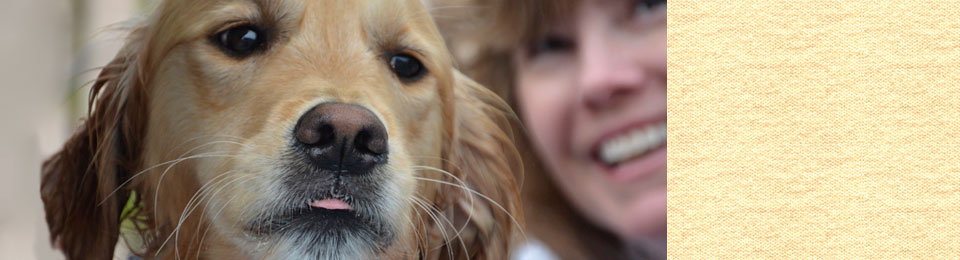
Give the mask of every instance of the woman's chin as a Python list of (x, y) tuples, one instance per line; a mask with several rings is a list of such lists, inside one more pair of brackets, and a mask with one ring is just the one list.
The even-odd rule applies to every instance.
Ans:
[(624, 220), (626, 224), (622, 230), (618, 230), (618, 233), (629, 240), (658, 238), (662, 237), (665, 238), (667, 231), (667, 190), (665, 186), (661, 189), (653, 190), (639, 196), (637, 200), (632, 202), (628, 207)]

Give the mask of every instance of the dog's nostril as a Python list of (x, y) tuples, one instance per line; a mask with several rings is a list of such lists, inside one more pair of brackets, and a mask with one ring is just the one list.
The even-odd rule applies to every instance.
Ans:
[(324, 124), (318, 129), (317, 134), (319, 135), (319, 139), (313, 145), (319, 145), (323, 146), (332, 144), (335, 141), (336, 137), (334, 126), (330, 124)]
[(335, 133), (334, 128), (331, 124), (324, 122), (322, 118), (318, 117), (313, 118), (307, 118), (297, 126), (296, 137), (299, 142), (306, 145), (327, 145), (335, 140)]
[(359, 152), (375, 155), (385, 154), (387, 151), (387, 145), (385, 135), (383, 132), (382, 128), (377, 128), (373, 129), (363, 129), (357, 134), (354, 145)]

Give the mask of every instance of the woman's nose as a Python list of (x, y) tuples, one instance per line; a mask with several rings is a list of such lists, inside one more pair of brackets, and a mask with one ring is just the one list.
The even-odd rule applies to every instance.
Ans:
[[(628, 100), (633, 100), (632, 96), (642, 94), (645, 81), (649, 80), (655, 70), (651, 68), (652, 63), (643, 61), (641, 55), (645, 53), (640, 48), (653, 48), (652, 43), (640, 41), (630, 41), (609, 36), (602, 32), (587, 33), (580, 41), (579, 52), (579, 84), (582, 104), (589, 109), (598, 111), (608, 109)], [(646, 57), (650, 59), (655, 57)]]

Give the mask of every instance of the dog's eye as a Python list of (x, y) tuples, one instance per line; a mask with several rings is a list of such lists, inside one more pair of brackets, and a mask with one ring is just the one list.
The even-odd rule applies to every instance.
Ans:
[(264, 35), (258, 30), (248, 25), (243, 25), (230, 28), (215, 35), (215, 39), (221, 47), (229, 54), (240, 58), (248, 56), (254, 52), (261, 49), (264, 44)]
[(420, 61), (414, 57), (404, 54), (400, 54), (390, 57), (389, 64), (391, 69), (401, 80), (408, 81), (413, 81), (418, 79), (425, 73), (425, 69)]

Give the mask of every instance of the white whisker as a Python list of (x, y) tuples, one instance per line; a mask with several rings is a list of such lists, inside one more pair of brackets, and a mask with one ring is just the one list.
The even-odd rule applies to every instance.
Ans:
[[(438, 224), (439, 230), (444, 238), (444, 242), (449, 242), (449, 236), (446, 231), (446, 229), (443, 225), (438, 216), (431, 211), (425, 204), (416, 197), (411, 197), (413, 204), (423, 209), (426, 214), (436, 223)], [(453, 253), (452, 249), (449, 247), (447, 247), (450, 257), (452, 257)], [(435, 248), (428, 250), (433, 250), (437, 248)]]
[[(207, 234), (211, 228), (209, 228), (209, 225), (212, 225), (212, 222), (215, 221), (220, 214), (236, 197), (236, 195), (225, 202), (223, 204), (220, 208), (211, 218), (210, 224), (208, 224), (208, 228), (204, 230), (199, 242), (198, 246), (198, 250), (202, 250), (202, 245)], [(258, 176), (254, 176), (239, 183), (243, 183), (252, 180), (256, 180)], [(245, 208), (241, 212), (246, 211), (244, 210), (251, 205), (249, 204), (243, 207)], [(198, 252), (197, 256), (197, 260), (199, 260), (200, 255)], [(203, 214), (201, 214), (201, 219), (203, 218)], [(198, 232), (200, 226), (198, 224)]]
[[(157, 253), (161, 252), (164, 247), (174, 236), (179, 234), (180, 228), (185, 220), (182, 213), (182, 216), (176, 227), (168, 236), (157, 250)], [(244, 177), (250, 178), (252, 176), (238, 176), (233, 179), (227, 183), (218, 188), (216, 192), (208, 196), (214, 196), (218, 193), (224, 188), (234, 183), (239, 180), (244, 180)], [(177, 252), (177, 256), (179, 259), (179, 250), (178, 252), (179, 247), (175, 245), (175, 251)], [(200, 204), (196, 205), (197, 206)]]
[[(517, 227), (521, 226), (514, 216), (505, 209), (502, 205), (491, 198), (483, 194), (476, 191), (465, 186), (460, 185), (444, 181), (420, 177), (413, 177), (419, 180), (427, 181), (449, 185), (463, 189), (483, 198), (500, 209), (500, 210), (506, 214)], [(525, 232), (520, 228), (521, 235), (526, 238)]]
[[(241, 143), (230, 141), (214, 141), (193, 148), (182, 154), (175, 159), (160, 163), (140, 171), (129, 178), (122, 183), (102, 200), (97, 204), (100, 206), (108, 199), (114, 195), (114, 194), (132, 181), (139, 176), (151, 170), (164, 165), (171, 164), (176, 164), (184, 160), (188, 159), (203, 158), (201, 157), (192, 157), (194, 156), (183, 158), (188, 154), (193, 151), (204, 146), (212, 144), (221, 143), (237, 144), (243, 146), (247, 146)], [(216, 153), (210, 152), (212, 153), (203, 153), (197, 155), (202, 155), (206, 154), (211, 155)], [(198, 138), (195, 137), (190, 139), (192, 140)]]
[[(411, 167), (414, 169), (421, 169), (430, 170), (442, 173), (452, 178), (465, 187), (467, 186), (466, 182), (462, 180), (462, 179), (447, 171), (433, 167), (427, 166), (418, 166), (420, 165)], [(472, 215), (468, 214), (467, 218), (464, 222), (464, 226), (459, 229), (458, 233), (465, 229), (469, 223), (472, 219)], [(469, 193), (466, 194), (470, 202), (470, 207), (475, 207), (475, 200), (473, 196), (469, 196)]]

